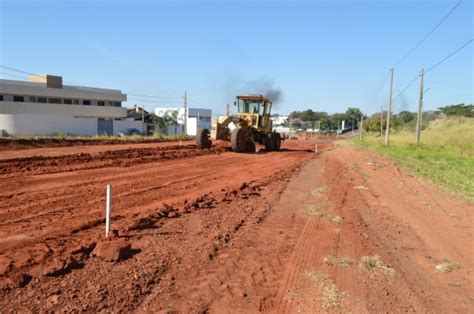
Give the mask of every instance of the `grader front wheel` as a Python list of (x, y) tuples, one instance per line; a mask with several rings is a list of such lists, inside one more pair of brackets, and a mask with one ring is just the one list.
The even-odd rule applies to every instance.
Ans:
[(230, 142), (232, 151), (241, 153), (246, 152), (255, 152), (255, 145), (251, 139), (250, 138), (249, 134), (245, 128), (241, 127), (242, 128), (238, 128), (234, 129), (231, 133), (231, 137)]
[(265, 147), (266, 151), (276, 151), (280, 150), (281, 142), (281, 137), (279, 133), (273, 132), (272, 133), (268, 133), (266, 137), (264, 139)]

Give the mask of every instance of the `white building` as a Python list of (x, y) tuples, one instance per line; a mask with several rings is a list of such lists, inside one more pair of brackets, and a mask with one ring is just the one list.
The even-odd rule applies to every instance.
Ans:
[[(197, 134), (197, 130), (205, 128), (211, 130), (211, 117), (212, 113), (211, 109), (188, 108), (187, 131), (187, 135), (194, 136)], [(173, 113), (177, 115), (177, 125), (169, 125), (167, 130), (165, 130), (166, 134), (172, 135), (173, 134), (184, 134), (185, 112), (183, 107), (177, 108), (164, 108), (158, 107), (154, 109), (157, 116), (163, 117), (167, 114), (172, 115)]]
[(273, 121), (273, 126), (279, 126), (284, 125), (287, 121), (289, 117), (288, 116), (276, 115), (269, 118)]
[(34, 78), (27, 82), (21, 81), (0, 79), (0, 130), (5, 130), (9, 135), (21, 136), (65, 134), (77, 135), (114, 134), (129, 126), (127, 121), (119, 121), (127, 118), (127, 109), (122, 107), (122, 102), (128, 98), (119, 90), (62, 85), (62, 77), (48, 75), (43, 78)]

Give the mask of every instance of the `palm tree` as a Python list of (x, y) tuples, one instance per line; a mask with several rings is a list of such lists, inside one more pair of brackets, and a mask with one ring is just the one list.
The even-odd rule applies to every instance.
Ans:
[(178, 110), (167, 110), (164, 115), (165, 125), (166, 123), (166, 130), (170, 125), (175, 127), (175, 133), (177, 133), (177, 131), (176, 127), (179, 125), (178, 120)]

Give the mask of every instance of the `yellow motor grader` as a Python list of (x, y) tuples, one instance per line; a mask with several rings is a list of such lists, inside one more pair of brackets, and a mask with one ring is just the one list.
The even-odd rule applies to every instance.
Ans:
[(212, 145), (212, 140), (225, 140), (230, 141), (230, 146), (234, 152), (255, 152), (256, 144), (264, 144), (267, 151), (276, 151), (280, 149), (281, 143), (281, 138), (280, 134), (276, 132), (272, 132), (272, 121), (270, 117), (272, 102), (268, 99), (261, 95), (246, 95), (244, 96), (237, 96), (235, 104), (238, 109), (237, 116), (221, 116), (212, 121), (212, 130), (204, 129), (199, 130), (196, 139), (197, 146), (201, 148), (210, 148)]

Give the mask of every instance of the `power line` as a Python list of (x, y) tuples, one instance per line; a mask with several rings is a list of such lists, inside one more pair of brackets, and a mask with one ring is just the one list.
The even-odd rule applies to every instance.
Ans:
[[(443, 63), (451, 57), (474, 41), (474, 39), (470, 39), (462, 45), (453, 51), (443, 58), (438, 62), (429, 68), (425, 71), (424, 72), (425, 74), (434, 69)], [(410, 83), (399, 93), (395, 96), (393, 100), (397, 99), (399, 97), (418, 80), (419, 76), (420, 75), (416, 75)]]
[(464, 48), (472, 42), (474, 41), (474, 39), (470, 39), (465, 43), (452, 52), (435, 64), (426, 70), (425, 73), (426, 73), (432, 70), (443, 63), (447, 60), (452, 56)]
[(4, 72), (0, 72), (1, 75), (7, 75), (12, 77), (19, 78), (23, 80), (25, 80), (25, 78), (20, 76)]
[[(128, 95), (132, 96), (136, 96), (144, 98), (166, 99), (183, 99), (183, 97), (182, 96), (178, 97), (174, 96), (174, 97), (165, 96), (147, 95), (131, 93), (128, 93), (124, 92)], [(43, 78), (47, 76), (43, 75), (40, 75), (26, 71), (8, 66), (0, 65), (0, 67), (10, 70), (25, 74), (31, 75)], [(83, 87), (86, 88), (88, 87), (82, 85), (67, 81), (64, 80), (65, 83), (79, 87)], [(14, 76), (13, 74), (4, 73), (4, 74)], [(25, 79), (22, 77), (15, 76), (19, 78)]]
[(43, 75), (39, 75), (29, 72), (21, 70), (6, 66), (2, 65), (0, 65), (0, 67), (14, 71), (21, 73), (35, 76), (40, 77), (46, 77)]
[(404, 89), (393, 98), (393, 101), (399, 97), (410, 87), (417, 81), (419, 76), (417, 75)]
[(434, 27), (417, 43), (413, 49), (412, 49), (399, 60), (393, 67), (394, 68), (401, 64), (404, 61), (434, 32), (441, 24), (443, 24), (446, 19), (460, 6), (463, 1), (464, 0), (460, 0)]
[(131, 93), (127, 93), (127, 95), (142, 97), (147, 98), (171, 99), (183, 99), (183, 97), (181, 96), (172, 96), (174, 97), (168, 96), (161, 96), (147, 95)]
[(188, 101), (189, 101), (194, 104), (197, 105), (202, 106), (202, 104), (200, 102), (193, 100), (189, 98), (188, 97)]

